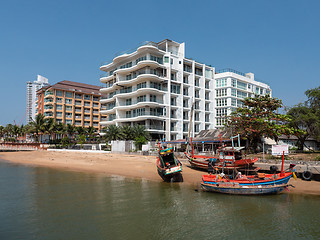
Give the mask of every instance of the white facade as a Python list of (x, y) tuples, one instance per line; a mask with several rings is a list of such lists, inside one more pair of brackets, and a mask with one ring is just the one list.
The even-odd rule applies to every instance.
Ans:
[(253, 73), (243, 73), (236, 71), (232, 69), (224, 69), (216, 71), (215, 78), (215, 127), (222, 127), (225, 122), (226, 118), (224, 118), (228, 115), (238, 107), (242, 107), (242, 100), (247, 97), (252, 97), (255, 95), (264, 95), (269, 94), (271, 97), (272, 93), (270, 86), (266, 84), (256, 80)]
[(27, 102), (26, 106), (27, 110), (26, 115), (26, 124), (27, 124), (33, 120), (35, 119), (36, 107), (35, 103), (36, 99), (36, 91), (45, 86), (49, 86), (48, 79), (40, 75), (37, 75), (37, 80), (32, 82), (27, 82)]
[[(186, 138), (188, 133), (191, 109), (192, 104), (194, 104), (192, 133), (195, 134), (204, 129), (211, 129), (221, 126), (219, 119), (223, 116), (216, 110), (221, 109), (219, 102), (220, 97), (216, 96), (216, 90), (223, 88), (217, 86), (215, 79), (215, 68), (185, 57), (185, 44), (175, 42), (167, 39), (158, 43), (150, 42), (145, 43), (133, 51), (124, 53), (114, 58), (112, 62), (101, 66), (100, 70), (105, 72), (99, 81), (105, 86), (99, 91), (107, 97), (101, 99), (102, 108), (101, 112), (108, 115), (107, 120), (99, 122), (102, 126), (113, 125), (133, 125), (137, 124), (145, 126), (150, 133), (153, 139), (159, 139), (174, 140)], [(255, 81), (253, 75), (243, 76), (230, 72), (216, 73), (216, 78), (226, 78), (227, 85), (222, 87), (227, 88), (225, 98), (229, 99), (222, 106), (227, 108), (227, 113), (231, 112), (231, 88), (231, 79), (238, 79), (243, 82), (251, 82), (260, 87), (261, 83)], [(269, 91), (269, 86), (261, 84)], [(248, 88), (245, 92), (251, 92)]]

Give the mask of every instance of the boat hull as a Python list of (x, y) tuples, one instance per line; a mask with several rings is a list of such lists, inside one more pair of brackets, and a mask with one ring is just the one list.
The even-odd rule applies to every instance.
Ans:
[(285, 172), (282, 177), (281, 174), (266, 174), (264, 178), (258, 179), (257, 179), (250, 177), (239, 179), (232, 180), (223, 178), (219, 180), (219, 175), (203, 175), (202, 178), (202, 183), (210, 185), (215, 185), (223, 183), (233, 182), (237, 183), (241, 186), (255, 186), (262, 185), (260, 186), (273, 185), (278, 185), (287, 184), (293, 174), (292, 172)]
[(231, 185), (222, 185), (216, 184), (216, 185), (200, 183), (204, 191), (219, 193), (237, 195), (264, 195), (277, 194), (283, 191), (287, 186), (287, 184), (275, 185), (268, 185), (264, 186), (260, 185), (254, 186), (242, 186), (238, 184), (234, 185), (230, 184)]

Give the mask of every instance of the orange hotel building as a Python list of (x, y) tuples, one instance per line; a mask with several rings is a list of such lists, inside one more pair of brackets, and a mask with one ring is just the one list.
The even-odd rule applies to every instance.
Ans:
[(101, 87), (92, 85), (68, 81), (62, 81), (53, 85), (42, 88), (37, 91), (36, 104), (36, 115), (42, 113), (47, 118), (54, 118), (57, 123), (72, 124), (76, 126), (88, 127), (92, 126), (100, 131), (100, 121), (106, 121), (107, 116), (100, 115), (100, 107), (101, 109), (100, 100), (101, 94), (99, 91)]

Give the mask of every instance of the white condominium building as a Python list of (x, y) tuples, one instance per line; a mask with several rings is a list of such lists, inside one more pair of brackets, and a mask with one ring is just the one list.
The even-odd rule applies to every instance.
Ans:
[(49, 86), (48, 79), (40, 75), (37, 75), (37, 80), (32, 82), (28, 81), (27, 84), (27, 95), (26, 114), (26, 124), (33, 121), (35, 119), (36, 109), (36, 91), (43, 87), (48, 86)]
[[(107, 120), (99, 122), (102, 126), (115, 125), (143, 125), (149, 132), (153, 139), (177, 140), (187, 137), (188, 133), (191, 110), (191, 106), (194, 105), (192, 129), (192, 135), (202, 130), (222, 127), (223, 119), (225, 115), (231, 112), (234, 107), (234, 98), (239, 105), (242, 97), (241, 92), (248, 94), (257, 89), (253, 86), (261, 87), (265, 93), (270, 90), (269, 86), (255, 81), (252, 74), (244, 75), (231, 70), (216, 74), (217, 81), (215, 78), (215, 68), (185, 57), (185, 44), (166, 39), (158, 43), (146, 42), (133, 50), (122, 53), (114, 58), (112, 62), (102, 65), (99, 69), (105, 72), (99, 80), (104, 84), (100, 91), (105, 97), (100, 100), (102, 107), (101, 114), (108, 114)], [(239, 96), (234, 96), (234, 91), (239, 92)], [(247, 84), (246, 91), (241, 84)], [(253, 88), (248, 89), (249, 85)]]
[(272, 92), (270, 86), (256, 79), (255, 78), (253, 73), (242, 73), (238, 71), (229, 68), (227, 69), (217, 70), (215, 74), (215, 126), (217, 128), (222, 127), (226, 120), (226, 116), (228, 115), (238, 107), (244, 106), (242, 100), (247, 97), (252, 97), (255, 95), (265, 95), (267, 94), (271, 96)]

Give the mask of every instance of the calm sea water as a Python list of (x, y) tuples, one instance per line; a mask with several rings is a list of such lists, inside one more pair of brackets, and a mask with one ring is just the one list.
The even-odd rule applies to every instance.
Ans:
[(279, 195), (258, 197), (253, 196), (233, 196), (208, 193), (197, 191), (193, 188), (180, 183), (159, 183), (142, 180), (135, 180), (118, 177), (111, 177), (99, 174), (90, 174), (64, 171), (38, 167), (29, 167), (7, 163), (0, 161), (0, 240), (13, 239), (147, 239), (320, 239), (320, 198), (313, 196), (303, 196), (283, 194)]

